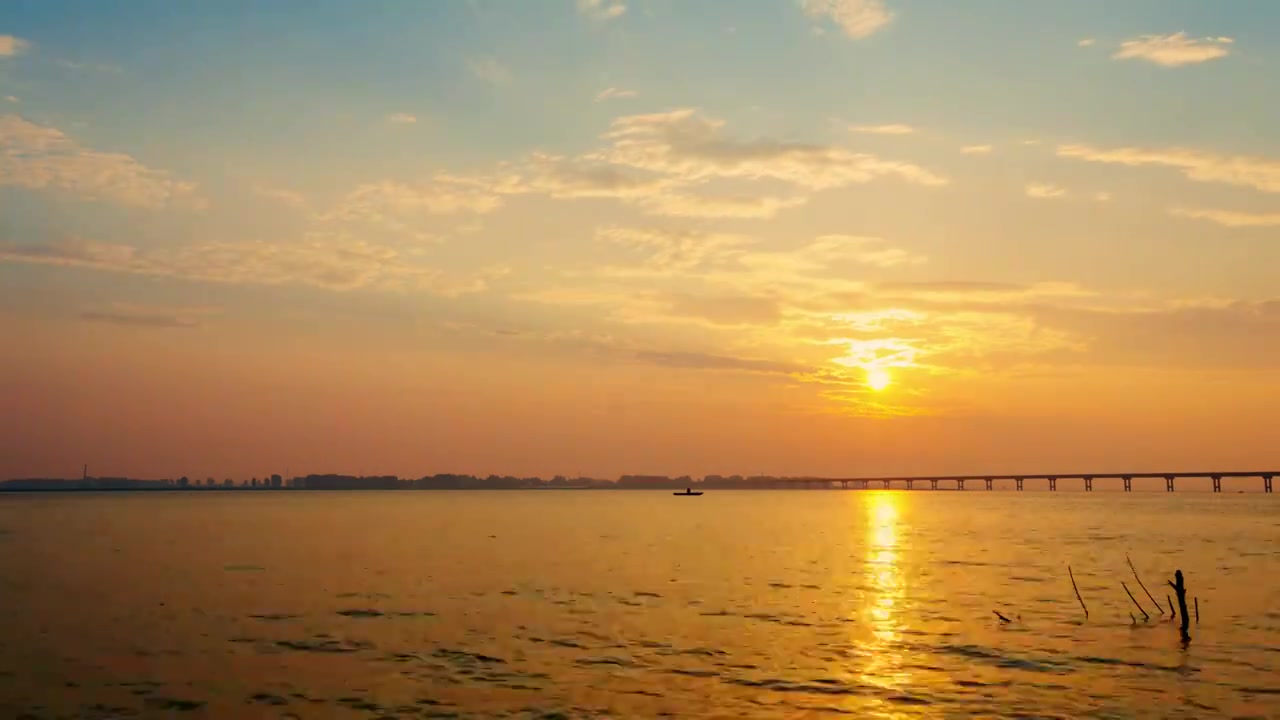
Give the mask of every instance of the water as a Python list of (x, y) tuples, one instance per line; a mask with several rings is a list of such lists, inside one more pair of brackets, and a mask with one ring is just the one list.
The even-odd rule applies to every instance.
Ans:
[[(491, 492), (122, 494), (0, 497), (0, 717), (403, 718), (440, 717), (999, 717), (1280, 717), (1280, 501), (1255, 495), (815, 491), (712, 492), (701, 498), (674, 498), (665, 492)], [(1125, 563), (1126, 552), (1162, 604), (1174, 569), (1182, 569), (1202, 615), (1185, 650), (1169, 622), (1132, 623), (1121, 580), (1156, 614)], [(1091, 614), (1086, 623), (1067, 577), (1070, 563)]]

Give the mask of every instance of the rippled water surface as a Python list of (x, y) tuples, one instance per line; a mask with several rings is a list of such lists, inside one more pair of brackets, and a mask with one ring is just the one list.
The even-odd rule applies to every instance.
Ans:
[[(1280, 717), (1280, 501), (1265, 495), (850, 491), (710, 492), (699, 499), (626, 491), (126, 494), (0, 497), (0, 717), (385, 718), (464, 717), (1084, 717)], [(1174, 569), (1182, 569), (1201, 613), (1185, 649), (1173, 624), (1159, 618), (1125, 562), (1126, 552), (1161, 605)], [(1144, 623), (1121, 587), (1123, 580), (1153, 618)], [(1067, 575), (1070, 564), (1089, 610), (1086, 622)]]

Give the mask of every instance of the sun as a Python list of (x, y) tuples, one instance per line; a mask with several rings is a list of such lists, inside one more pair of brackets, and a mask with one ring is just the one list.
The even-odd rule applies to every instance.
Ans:
[(887, 388), (891, 384), (892, 379), (888, 371), (883, 368), (868, 368), (866, 371), (866, 384), (873, 390), (878, 392)]

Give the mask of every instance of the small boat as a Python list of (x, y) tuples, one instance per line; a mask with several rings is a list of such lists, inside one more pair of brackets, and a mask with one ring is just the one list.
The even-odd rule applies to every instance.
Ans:
[(704, 493), (701, 491), (694, 491), (690, 488), (686, 488), (686, 490), (682, 492), (674, 492), (673, 495), (678, 496), (700, 496)]

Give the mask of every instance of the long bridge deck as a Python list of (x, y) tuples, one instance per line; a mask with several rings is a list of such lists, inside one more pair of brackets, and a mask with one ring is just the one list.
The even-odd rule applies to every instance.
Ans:
[(929, 483), (929, 489), (938, 490), (940, 483), (964, 491), (967, 482), (983, 482), (985, 490), (992, 490), (996, 481), (1015, 481), (1016, 490), (1023, 491), (1026, 480), (1047, 481), (1049, 491), (1056, 491), (1059, 480), (1081, 480), (1085, 491), (1093, 491), (1095, 480), (1122, 480), (1124, 492), (1131, 492), (1133, 479), (1164, 479), (1166, 492), (1174, 492), (1176, 479), (1208, 479), (1212, 481), (1213, 492), (1222, 492), (1222, 478), (1257, 478), (1262, 480), (1263, 492), (1273, 493), (1273, 478), (1280, 475), (1280, 471), (1209, 471), (1205, 472), (1141, 472), (1119, 473), (1078, 473), (990, 475), (914, 476), (896, 476), (833, 478), (778, 478), (779, 483), (809, 487), (839, 484), (841, 488), (867, 489), (870, 485), (878, 485), (886, 489), (899, 485), (914, 490), (917, 483)]

